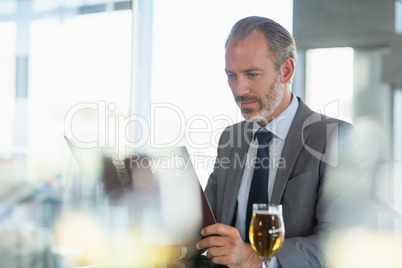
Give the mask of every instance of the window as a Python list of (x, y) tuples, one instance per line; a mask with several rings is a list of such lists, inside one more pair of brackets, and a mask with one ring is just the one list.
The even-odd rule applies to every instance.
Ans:
[(307, 51), (306, 58), (306, 102), (312, 109), (333, 117), (342, 119), (348, 121), (352, 121), (353, 116), (352, 112), (353, 90), (353, 48), (327, 48), (325, 49), (311, 49)]
[[(15, 86), (15, 72), (16, 28), (16, 22), (0, 22), (0, 36), (7, 36), (8, 38), (2, 38), (2, 42), (0, 42), (0, 112), (0, 123), (2, 130), (0, 136), (0, 148), (3, 148), (0, 152), (0, 159), (10, 159), (12, 157), (13, 131), (14, 125), (13, 118), (14, 120), (13, 114), (15, 110), (15, 94), (14, 90)], [(1, 160), (0, 161), (1, 166)]]
[(131, 83), (132, 19), (131, 1), (44, 1), (2, 1), (0, 19), (0, 34), (3, 38), (0, 47), (0, 66), (1, 108), (2, 116), (0, 120), (3, 129), (0, 141), (0, 166), (10, 171), (2, 174), (0, 179), (27, 179), (35, 181), (41, 180), (51, 183), (59, 183), (71, 154), (63, 138), (63, 134), (73, 134), (75, 138), (87, 142), (94, 141), (101, 142), (110, 136), (108, 131), (115, 133), (115, 129), (107, 129), (105, 120), (111, 117), (101, 113), (128, 115), (129, 111)]

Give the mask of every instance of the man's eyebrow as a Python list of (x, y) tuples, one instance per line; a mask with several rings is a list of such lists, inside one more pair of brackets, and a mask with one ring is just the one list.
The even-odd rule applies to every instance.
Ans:
[(260, 68), (254, 67), (256, 68), (250, 68), (242, 71), (242, 73), (246, 73), (258, 71), (260, 71), (258, 72), (264, 71)]
[[(246, 73), (258, 71), (261, 72), (263, 71), (263, 69), (255, 67), (256, 68), (251, 68), (241, 71), (241, 73)], [(234, 73), (233, 71), (226, 69), (225, 68), (225, 72), (228, 73)]]

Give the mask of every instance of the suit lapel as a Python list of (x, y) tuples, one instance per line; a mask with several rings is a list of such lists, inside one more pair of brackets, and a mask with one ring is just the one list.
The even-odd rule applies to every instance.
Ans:
[[(248, 122), (244, 121), (238, 129), (234, 128), (230, 131), (238, 131), (238, 133), (233, 133), (236, 142), (233, 146), (229, 156), (231, 162), (230, 166), (227, 170), (224, 188), (224, 195), (222, 207), (223, 209), (221, 223), (230, 224), (233, 218), (236, 201), (244, 169), (245, 158), (249, 148), (250, 142), (252, 138), (252, 128), (253, 124)], [(286, 139), (282, 153), (282, 157), (286, 160), (286, 168), (278, 168), (271, 199), (271, 203), (280, 203), (290, 175), (297, 158), (305, 143), (309, 135), (309, 134), (303, 135), (303, 127), (305, 122), (313, 112), (298, 97), (299, 102), (299, 106)]]
[(299, 106), (296, 113), (291, 126), (287, 135), (282, 153), (282, 158), (284, 158), (285, 164), (285, 168), (278, 168), (273, 189), (271, 199), (271, 203), (275, 203), (279, 204), (280, 202), (287, 184), (288, 180), (297, 158), (305, 143), (309, 135), (309, 134), (303, 135), (303, 124), (313, 112), (298, 98), (299, 102)]
[(231, 162), (225, 180), (224, 190), (225, 196), (223, 200), (222, 223), (230, 224), (232, 221), (235, 211), (234, 211), (238, 193), (240, 186), (244, 170), (245, 158), (247, 154), (252, 136), (252, 128), (253, 124), (249, 122), (244, 121), (239, 129), (235, 129), (232, 131), (239, 131), (239, 133), (232, 133), (236, 137), (235, 142), (236, 142), (232, 148), (229, 158)]

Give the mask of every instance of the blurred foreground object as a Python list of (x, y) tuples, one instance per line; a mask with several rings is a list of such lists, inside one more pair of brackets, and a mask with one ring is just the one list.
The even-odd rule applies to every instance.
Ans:
[(53, 254), (53, 240), (47, 231), (38, 229), (29, 230), (29, 229), (24, 230), (19, 230), (11, 228), (2, 228), (0, 231), (0, 267), (15, 268), (42, 267), (40, 268), (52, 268), (56, 267), (56, 261)]
[[(187, 151), (184, 147), (156, 150), (141, 154), (135, 153), (123, 159), (99, 151), (76, 148), (72, 150), (82, 173), (78, 176), (70, 180), (65, 200), (63, 212), (55, 229), (55, 236), (60, 254), (65, 261), (65, 266), (69, 267), (89, 265), (98, 265), (115, 268), (126, 267), (147, 267), (164, 264), (173, 259), (173, 252), (179, 247), (194, 246), (198, 240), (202, 224), (202, 208), (200, 186)], [(85, 162), (79, 160), (85, 158)]]
[(54, 241), (49, 230), (56, 216), (53, 212), (58, 205), (57, 201), (51, 199), (51, 193), (48, 192), (44, 193), (42, 188), (37, 184), (30, 183), (26, 181), (20, 181), (4, 180), (1, 182), (0, 195), (0, 267), (15, 268), (30, 268), (34, 267), (47, 268), (55, 268), (57, 262), (56, 255), (53, 254)]
[[(402, 267), (402, 166), (402, 162), (395, 160), (389, 156), (390, 142), (381, 127), (374, 121), (366, 118), (361, 120), (357, 125), (360, 131), (364, 143), (365, 153), (364, 166), (365, 164), (365, 176), (367, 183), (370, 200), (369, 210), (373, 217), (369, 224), (365, 226), (353, 226), (344, 229), (335, 236), (332, 236), (327, 242), (328, 251), (333, 255), (333, 267), (337, 268), (368, 267), (366, 268), (383, 267)], [(362, 213), (356, 209), (355, 214)]]
[(402, 256), (401, 252), (402, 246), (402, 234), (397, 234), (393, 232), (383, 232), (371, 230), (366, 230), (350, 229), (342, 232), (338, 236), (331, 239), (328, 245), (329, 250), (334, 253), (335, 259), (334, 268), (348, 268), (363, 267), (367, 268), (388, 267), (402, 267)]

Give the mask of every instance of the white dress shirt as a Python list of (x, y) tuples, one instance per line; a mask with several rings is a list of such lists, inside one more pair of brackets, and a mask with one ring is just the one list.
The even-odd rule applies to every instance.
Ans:
[[(299, 105), (298, 101), (295, 95), (292, 92), (292, 100), (289, 106), (278, 116), (270, 122), (265, 128), (274, 134), (274, 135), (269, 145), (269, 157), (270, 155), (268, 186), (268, 197), (270, 200), (278, 168), (284, 167), (285, 163), (284, 159), (281, 158), (283, 148), (289, 130)], [(239, 231), (241, 236), (244, 240), (246, 236), (246, 216), (248, 199), (250, 187), (254, 170), (252, 162), (257, 157), (258, 143), (257, 139), (252, 139), (247, 155), (246, 163), (242, 179), (237, 198), (238, 203), (238, 207), (235, 226)], [(256, 121), (253, 125), (253, 138), (255, 132), (261, 127)]]

